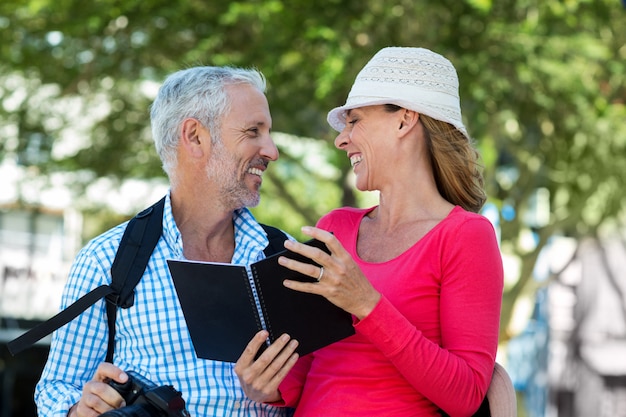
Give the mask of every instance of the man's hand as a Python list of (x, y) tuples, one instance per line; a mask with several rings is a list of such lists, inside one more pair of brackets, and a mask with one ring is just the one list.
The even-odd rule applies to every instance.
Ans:
[(128, 375), (116, 366), (110, 363), (101, 363), (92, 379), (84, 385), (82, 395), (78, 403), (73, 406), (68, 413), (68, 417), (96, 417), (108, 411), (122, 407), (126, 405), (124, 400), (120, 394), (112, 387), (108, 383), (109, 380), (114, 380), (120, 383), (125, 383), (128, 379)]
[(259, 331), (249, 343), (237, 362), (235, 366), (235, 371), (239, 378), (242, 387), (246, 395), (252, 400), (259, 402), (275, 402), (282, 399), (278, 390), (279, 385), (298, 360), (298, 354), (294, 352), (298, 344), (296, 340), (291, 340), (289, 336), (284, 334), (265, 350), (256, 361), (254, 359), (259, 349), (268, 337), (267, 331)]

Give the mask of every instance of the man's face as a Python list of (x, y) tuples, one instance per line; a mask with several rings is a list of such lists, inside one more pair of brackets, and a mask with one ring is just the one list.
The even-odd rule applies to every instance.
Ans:
[(237, 209), (243, 207), (252, 207), (258, 205), (260, 198), (259, 189), (262, 182), (262, 175), (270, 162), (278, 159), (278, 151), (270, 135), (272, 121), (267, 100), (264, 94), (251, 86), (244, 83), (227, 87), (231, 102), (230, 110), (222, 120), (220, 132), (220, 136), (216, 138), (206, 169), (208, 179), (219, 186), (221, 203), (228, 209)]

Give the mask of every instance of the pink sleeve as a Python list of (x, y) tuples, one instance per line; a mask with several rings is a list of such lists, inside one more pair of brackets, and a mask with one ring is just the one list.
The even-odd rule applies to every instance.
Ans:
[(279, 386), (279, 390), (283, 401), (279, 403), (273, 403), (273, 405), (296, 407), (300, 398), (306, 376), (310, 367), (312, 355), (307, 355), (302, 357), (301, 357), (283, 381)]
[[(312, 355), (307, 355), (300, 358), (296, 364), (282, 382), (279, 386), (279, 392), (281, 393), (282, 401), (274, 403), (271, 405), (294, 407), (298, 404), (306, 377), (310, 367), (312, 359)], [(317, 227), (325, 228), (318, 223)], [(323, 219), (319, 222), (324, 223)]]
[(503, 283), (502, 263), (500, 253), (491, 224), (485, 219), (475, 219), (464, 222), (458, 232), (449, 234), (442, 260), (442, 276), (440, 302), (441, 346), (429, 340), (384, 297), (370, 315), (356, 324), (357, 331), (366, 336), (396, 367), (415, 388), (450, 415), (470, 415), (478, 408), (486, 393), (492, 375), (497, 347)]

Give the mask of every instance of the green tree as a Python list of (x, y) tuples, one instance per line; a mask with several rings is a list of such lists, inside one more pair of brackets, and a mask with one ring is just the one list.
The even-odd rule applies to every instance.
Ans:
[[(0, 159), (13, 158), (29, 168), (30, 175), (46, 178), (53, 172), (73, 172), (77, 190), (98, 178), (163, 178), (147, 127), (147, 110), (156, 86), (168, 72), (196, 64), (256, 66), (267, 76), (275, 131), (322, 140), (315, 149), (335, 168), (322, 171), (314, 156), (287, 145), (300, 140), (288, 136), (264, 190), (264, 203), (256, 213), (261, 220), (269, 219), (297, 235), (298, 225), (314, 222), (323, 213), (334, 206), (361, 204), (347, 180), (350, 169), (347, 159), (326, 142), (335, 137), (325, 123), (326, 111), (344, 101), (356, 73), (377, 50), (388, 45), (424, 46), (444, 54), (456, 65), (460, 77), (463, 112), (470, 131), (482, 150), (490, 202), (499, 209), (503, 251), (522, 260), (517, 276), (506, 288), (503, 313), (503, 341), (516, 298), (535, 289), (532, 274), (538, 254), (555, 233), (576, 237), (595, 233), (601, 225), (619, 220), (623, 214), (626, 155), (626, 88), (626, 12), (618, 0), (456, 0), (428, 1), (399, 0), (390, 5), (376, 0), (284, 0), (215, 2), (143, 0), (81, 2), (74, 0), (4, 0), (0, 5), (0, 130), (4, 139), (0, 144)], [(79, 134), (79, 146), (68, 147), (66, 138)], [(541, 202), (548, 210), (536, 211)], [(525, 235), (533, 238), (528, 246)]]

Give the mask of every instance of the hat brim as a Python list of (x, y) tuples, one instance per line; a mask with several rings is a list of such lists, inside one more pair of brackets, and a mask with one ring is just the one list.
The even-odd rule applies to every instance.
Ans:
[(443, 114), (436, 111), (431, 108), (424, 107), (403, 100), (374, 98), (370, 99), (360, 100), (354, 103), (344, 105), (330, 110), (327, 116), (327, 122), (335, 131), (340, 132), (345, 128), (347, 111), (358, 108), (377, 105), (392, 104), (408, 109), (451, 124), (457, 128), (461, 133), (469, 139), (469, 136), (464, 125), (459, 125), (450, 120)]
[(345, 128), (346, 120), (346, 115), (347, 111), (357, 108), (376, 105), (393, 104), (388, 99), (383, 100), (377, 99), (379, 100), (374, 99), (368, 101), (356, 103), (349, 105), (347, 104), (333, 109), (329, 112), (327, 116), (327, 120), (330, 126), (336, 131), (341, 132)]

